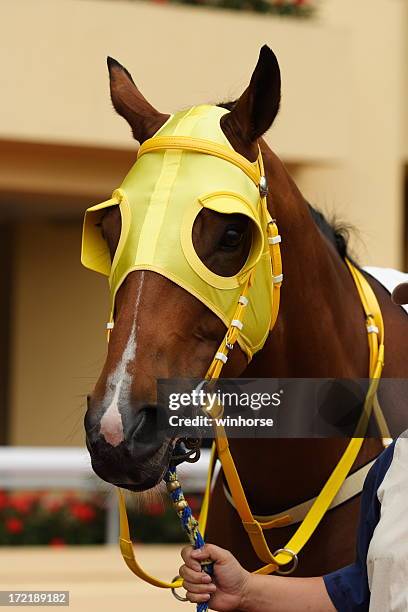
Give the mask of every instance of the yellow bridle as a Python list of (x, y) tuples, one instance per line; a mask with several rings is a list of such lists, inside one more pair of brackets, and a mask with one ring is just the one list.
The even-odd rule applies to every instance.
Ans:
[[(384, 363), (384, 324), (378, 301), (371, 287), (363, 275), (350, 261), (345, 260), (356, 286), (365, 313), (370, 356), (369, 369), (370, 385), (365, 399), (364, 408), (355, 432), (340, 460), (301, 524), (285, 546), (272, 554), (264, 535), (265, 530), (283, 526), (290, 522), (290, 515), (266, 522), (256, 520), (250, 508), (230, 450), (227, 436), (222, 426), (214, 425), (215, 441), (213, 445), (204, 496), (199, 521), (200, 532), (204, 535), (209, 511), (211, 482), (215, 459), (219, 458), (235, 506), (255, 552), (264, 565), (254, 573), (267, 574), (274, 572), (289, 573), (297, 563), (297, 555), (309, 540), (340, 490), (360, 451), (372, 411), (374, 413), (379, 430), (384, 440), (389, 439), (390, 435), (377, 399), (377, 391)], [(202, 152), (219, 157), (236, 165), (250, 177), (260, 189), (261, 203), (267, 213), (268, 223), (268, 237), (273, 279), (273, 290), (271, 330), (278, 316), (280, 291), (282, 280), (282, 267), (280, 251), (280, 238), (276, 224), (267, 211), (266, 191), (263, 187), (264, 171), (261, 154), (259, 158), (259, 171), (239, 154), (223, 145), (204, 140), (185, 137), (156, 137), (142, 144), (139, 156), (149, 151), (167, 149), (177, 149)], [(206, 379), (218, 380), (230, 350), (234, 347), (245, 318), (245, 309), (250, 298), (250, 292), (254, 277), (253, 269), (245, 283), (238, 301), (233, 319), (207, 372)], [(124, 560), (133, 573), (154, 586), (174, 589), (182, 586), (182, 579), (171, 582), (162, 581), (148, 574), (136, 560), (129, 530), (124, 493), (118, 488), (120, 517), (120, 547)], [(290, 571), (280, 569), (294, 562)]]

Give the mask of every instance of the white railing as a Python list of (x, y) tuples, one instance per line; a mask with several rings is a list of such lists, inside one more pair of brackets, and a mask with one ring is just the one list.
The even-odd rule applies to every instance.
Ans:
[[(73, 489), (107, 491), (107, 499), (106, 543), (116, 543), (118, 539), (118, 519), (117, 502), (114, 487), (104, 482), (95, 475), (92, 469), (88, 452), (85, 448), (25, 447), (0, 447), (0, 489), (12, 490), (43, 489)], [(209, 453), (208, 449), (202, 449), (200, 461), (194, 464), (184, 464), (179, 467), (179, 471), (184, 490), (188, 492), (200, 492), (204, 490), (209, 459)]]

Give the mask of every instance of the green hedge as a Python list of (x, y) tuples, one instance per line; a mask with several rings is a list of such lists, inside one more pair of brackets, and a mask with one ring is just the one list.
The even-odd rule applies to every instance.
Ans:
[(170, 2), (219, 8), (251, 11), (293, 17), (309, 17), (313, 15), (316, 9), (315, 3), (311, 0), (295, 0), (291, 1), (283, 0), (152, 0), (162, 3)]

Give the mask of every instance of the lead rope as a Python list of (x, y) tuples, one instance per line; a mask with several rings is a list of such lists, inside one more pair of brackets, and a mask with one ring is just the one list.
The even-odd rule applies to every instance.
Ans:
[[(247, 277), (241, 292), (231, 324), (206, 375), (206, 380), (217, 380), (223, 366), (227, 362), (229, 352), (234, 346), (242, 329), (244, 312), (248, 304), (248, 292), (253, 282), (254, 270), (251, 270)], [(174, 507), (180, 519), (183, 528), (186, 532), (191, 545), (196, 549), (204, 548), (205, 543), (198, 524), (185, 498), (180, 484), (177, 478), (176, 466), (171, 466), (165, 474), (164, 479)], [(272, 314), (270, 328), (274, 326), (279, 308), (279, 292), (283, 279), (279, 247), (281, 240), (274, 220), (268, 216), (266, 201), (267, 188), (264, 187), (265, 191), (261, 193), (261, 204), (264, 208), (265, 215), (267, 219), (267, 234), (273, 274), (272, 294)], [(201, 562), (202, 571), (211, 576), (213, 572), (214, 563), (208, 559)], [(206, 612), (209, 606), (208, 602), (197, 603), (197, 612)], [(187, 601), (176, 594), (175, 589), (171, 589), (178, 600)]]
[[(198, 522), (193, 515), (190, 506), (185, 498), (180, 484), (177, 478), (176, 466), (170, 466), (164, 477), (165, 482), (174, 507), (180, 519), (183, 528), (187, 535), (191, 545), (196, 549), (202, 549), (205, 543), (200, 531)], [(211, 576), (213, 573), (213, 562), (210, 560), (205, 560), (201, 562), (202, 571)], [(208, 609), (208, 602), (197, 603), (197, 612), (206, 612)]]

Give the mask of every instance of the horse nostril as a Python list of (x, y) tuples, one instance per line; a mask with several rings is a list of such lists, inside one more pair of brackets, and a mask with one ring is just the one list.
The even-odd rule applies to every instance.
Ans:
[(100, 436), (100, 422), (99, 418), (88, 409), (85, 414), (84, 419), (84, 424), (86, 435), (86, 441), (89, 446), (93, 447), (98, 440)]
[(91, 399), (91, 395), (89, 393), (86, 397), (87, 410), (88, 409), (89, 411)]
[(139, 446), (155, 446), (162, 443), (165, 437), (160, 418), (165, 409), (157, 405), (152, 405), (146, 404), (138, 412), (132, 428), (127, 437), (133, 448)]

